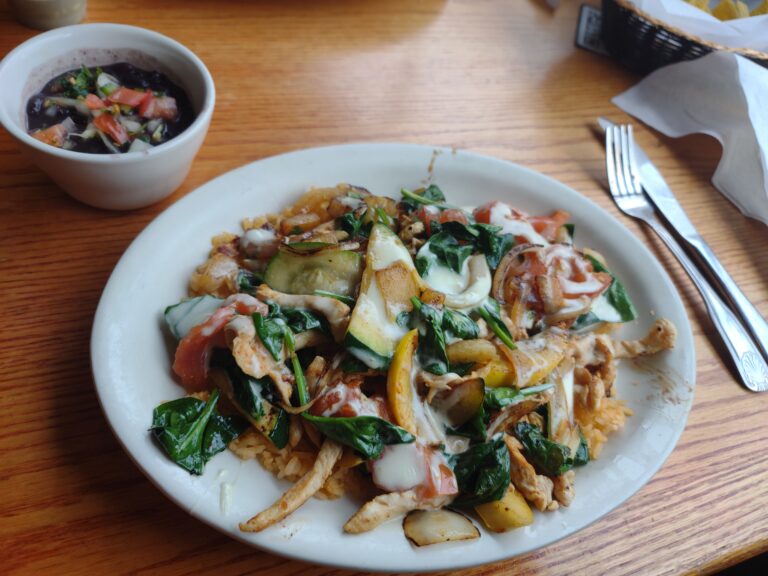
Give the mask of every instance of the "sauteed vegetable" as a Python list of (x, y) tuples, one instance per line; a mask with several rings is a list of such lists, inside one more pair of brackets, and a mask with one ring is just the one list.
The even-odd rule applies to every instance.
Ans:
[(165, 310), (167, 325), (178, 342), (172, 369), (191, 397), (157, 407), (152, 430), (171, 459), (199, 475), (206, 461), (227, 444), (241, 459), (257, 459), (266, 469), (294, 483), (277, 502), (241, 523), (243, 531), (260, 531), (288, 516), (311, 497), (332, 498), (350, 492), (368, 501), (343, 526), (351, 534), (372, 530), (387, 520), (406, 515), (404, 533), (416, 545), (481, 537), (474, 521), (497, 533), (533, 523), (533, 508), (544, 513), (570, 504), (575, 496), (575, 471), (599, 456), (609, 434), (622, 428), (631, 411), (616, 397), (616, 360), (661, 352), (674, 346), (676, 330), (668, 320), (658, 320), (644, 339), (629, 342), (611, 336), (614, 326), (637, 318), (629, 294), (600, 253), (574, 246), (574, 227), (564, 211), (534, 217), (500, 200), (469, 210), (450, 204), (438, 186), (402, 191), (400, 200), (376, 195), (361, 187), (341, 184), (333, 188), (313, 189), (283, 212), (243, 220), (243, 233), (216, 236), (208, 259), (190, 278), (190, 297)]

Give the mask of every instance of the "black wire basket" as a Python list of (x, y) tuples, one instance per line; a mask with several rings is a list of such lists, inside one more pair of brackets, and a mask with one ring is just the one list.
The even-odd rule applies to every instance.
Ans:
[(639, 10), (628, 0), (602, 0), (602, 37), (604, 45), (610, 54), (624, 65), (634, 71), (645, 74), (665, 65), (698, 58), (716, 50), (723, 50), (739, 54), (768, 68), (768, 54), (745, 48), (738, 49), (724, 46), (701, 39), (694, 35), (673, 27)]

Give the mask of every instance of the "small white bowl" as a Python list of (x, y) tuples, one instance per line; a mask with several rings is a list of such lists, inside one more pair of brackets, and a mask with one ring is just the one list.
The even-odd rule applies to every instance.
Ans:
[[(215, 100), (215, 88), (209, 71), (197, 56), (181, 44), (156, 32), (136, 27), (116, 24), (85, 24), (58, 28), (34, 37), (15, 48), (0, 63), (0, 122), (19, 143), (24, 153), (70, 195), (87, 204), (101, 208), (124, 210), (148, 206), (166, 197), (179, 187), (185, 178), (208, 130)], [(185, 131), (167, 142), (146, 151), (121, 154), (93, 154), (64, 150), (38, 141), (27, 133), (26, 107), (28, 99), (55, 76), (84, 64), (88, 66), (106, 65), (125, 61), (147, 70), (156, 70), (165, 74), (186, 92), (197, 117)]]

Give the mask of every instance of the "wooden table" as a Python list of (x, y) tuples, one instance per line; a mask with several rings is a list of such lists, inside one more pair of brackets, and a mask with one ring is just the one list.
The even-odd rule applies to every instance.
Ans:
[[(87, 22), (121, 22), (155, 29), (186, 44), (206, 62), (217, 84), (218, 100), (210, 132), (186, 182), (171, 198), (153, 207), (128, 213), (103, 212), (74, 202), (20, 155), (8, 133), (0, 130), (0, 311), (0, 380), (2, 408), (0, 530), (1, 572), (12, 574), (142, 574), (341, 573), (262, 553), (221, 535), (174, 506), (138, 471), (109, 430), (94, 393), (89, 364), (89, 337), (93, 315), (102, 289), (121, 253), (150, 220), (179, 198), (215, 176), (259, 158), (304, 147), (354, 141), (403, 141), (458, 147), (509, 159), (561, 180), (618, 216), (603, 187), (603, 151), (588, 128), (598, 114), (626, 121), (609, 99), (639, 80), (608, 59), (573, 47), (578, 5), (567, 1), (554, 15), (539, 1), (354, 0), (270, 2), (171, 0), (162, 2), (89, 0)], [(685, 432), (668, 462), (637, 495), (591, 527), (554, 545), (510, 561), (471, 570), (465, 574), (657, 574), (710, 573), (768, 550), (768, 395), (749, 394), (736, 383), (712, 345), (710, 323), (697, 293), (667, 251), (634, 222), (618, 217), (653, 249), (679, 287), (694, 327), (698, 369), (695, 401)], [(698, 136), (672, 141), (640, 127), (638, 136), (722, 261), (763, 314), (768, 313), (768, 228), (744, 217), (709, 184), (721, 151), (713, 140)], [(0, 56), (36, 33), (14, 22), (6, 5), (0, 5)]]

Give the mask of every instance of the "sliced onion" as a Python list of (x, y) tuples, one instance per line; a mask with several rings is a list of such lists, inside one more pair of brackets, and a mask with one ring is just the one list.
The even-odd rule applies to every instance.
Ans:
[(134, 134), (142, 131), (142, 123), (130, 119), (122, 115), (119, 115), (118, 118), (119, 123), (123, 126), (128, 133)]
[(160, 119), (151, 119), (147, 124), (147, 128), (148, 132), (153, 133), (158, 127), (162, 122)]
[(136, 137), (132, 142), (127, 152), (140, 152), (148, 150), (152, 148), (150, 144)]
[(74, 108), (81, 114), (86, 116), (90, 116), (90, 111), (84, 102), (76, 99), (52, 96), (47, 98), (48, 101), (59, 106), (67, 108)]
[(456, 512), (440, 509), (441, 510), (414, 511), (408, 514), (403, 523), (405, 536), (417, 546), (423, 546), (445, 542), (476, 539), (480, 537), (480, 533), (476, 526), (466, 517)]
[(493, 279), (491, 294), (494, 298), (500, 302), (505, 302), (505, 286), (510, 267), (517, 262), (517, 258), (525, 252), (539, 250), (541, 246), (528, 243), (518, 245), (512, 248), (502, 259), (494, 274)]
[(104, 96), (109, 96), (115, 90), (120, 86), (120, 82), (115, 77), (103, 72), (97, 77), (96, 82), (97, 90)]
[(118, 154), (121, 153), (119, 149), (115, 147), (113, 143), (110, 140), (104, 133), (99, 130), (96, 130), (100, 138), (105, 145), (110, 151), (110, 152)]

